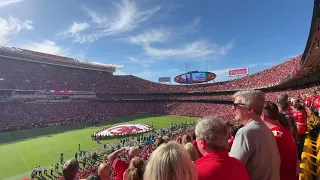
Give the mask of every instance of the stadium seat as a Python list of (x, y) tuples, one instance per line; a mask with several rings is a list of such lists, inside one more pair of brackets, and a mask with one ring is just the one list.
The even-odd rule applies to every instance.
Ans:
[(320, 137), (319, 132), (317, 136), (317, 137), (312, 138), (310, 134), (310, 131), (316, 127), (318, 123), (319, 118), (314, 115), (308, 107), (307, 111), (308, 115), (308, 129), (307, 136), (304, 143), (304, 149), (301, 156), (302, 157), (302, 161), (300, 164), (300, 169), (299, 178), (300, 180), (319, 179), (320, 177), (320, 155), (319, 151), (320, 147)]

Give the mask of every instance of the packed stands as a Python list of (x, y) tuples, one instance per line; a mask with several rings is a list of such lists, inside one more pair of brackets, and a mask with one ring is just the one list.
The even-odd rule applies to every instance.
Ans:
[(155, 92), (153, 93), (166, 92), (186, 92), (195, 91), (206, 92), (255, 88), (267, 87), (272, 86), (280, 82), (285, 76), (289, 74), (298, 63), (301, 57), (299, 56), (293, 58), (269, 69), (238, 79), (230, 81), (197, 85), (168, 85), (150, 82), (133, 76), (113, 76), (111, 73), (97, 70), (90, 70), (51, 64), (18, 60), (14, 58), (2, 57), (0, 55), (0, 62), (2, 65), (0, 68), (0, 89), (16, 89), (27, 90), (64, 89), (82, 91), (89, 91), (111, 93), (138, 93)]

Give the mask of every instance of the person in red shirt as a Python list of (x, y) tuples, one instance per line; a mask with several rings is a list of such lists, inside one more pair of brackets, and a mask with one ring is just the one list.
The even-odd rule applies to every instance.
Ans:
[(228, 132), (226, 124), (222, 120), (217, 117), (204, 117), (206, 118), (199, 119), (195, 129), (196, 136), (196, 140), (199, 150), (204, 156), (196, 161), (195, 164), (198, 171), (198, 180), (220, 179), (237, 180), (249, 180), (249, 176), (247, 171), (244, 165), (237, 159), (228, 155)]
[(316, 105), (314, 103), (315, 101), (318, 97), (317, 91), (313, 91), (313, 95), (311, 97), (311, 102), (312, 106)]
[[(124, 147), (114, 152), (108, 156), (108, 161), (111, 163), (117, 174), (117, 175), (115, 178), (115, 180), (123, 180), (123, 173), (128, 169), (130, 161), (132, 158), (140, 156), (139, 155), (139, 148), (135, 147), (127, 148), (129, 147)], [(128, 154), (128, 161), (124, 161), (118, 158), (118, 156), (122, 153)]]
[(319, 97), (315, 100), (314, 104), (315, 108), (315, 111), (318, 115), (319, 117), (320, 113), (320, 97)]
[(297, 160), (298, 154), (296, 144), (291, 132), (281, 125), (279, 121), (279, 117), (284, 118), (285, 118), (284, 115), (279, 115), (279, 111), (277, 106), (275, 103), (267, 101), (264, 106), (263, 112), (262, 115), (262, 119), (264, 122), (270, 129), (273, 133), (276, 140), (281, 159), (280, 172), (280, 179), (283, 180), (297, 180), (299, 179), (298, 174), (299, 174), (298, 169), (298, 158)]
[(306, 106), (311, 107), (311, 97), (308, 95), (307, 94), (304, 102), (306, 105)]
[(295, 111), (294, 116), (297, 122), (298, 135), (304, 135), (306, 133), (307, 127), (307, 116), (304, 110), (304, 107), (300, 104), (295, 104), (294, 109), (295, 107)]
[(305, 112), (304, 107), (300, 104), (296, 104), (294, 105), (295, 111), (294, 116), (296, 120), (297, 125), (298, 137), (298, 157), (299, 161), (301, 158), (301, 154), (303, 150), (304, 144), (304, 142), (306, 135), (305, 136), (307, 129), (307, 116)]

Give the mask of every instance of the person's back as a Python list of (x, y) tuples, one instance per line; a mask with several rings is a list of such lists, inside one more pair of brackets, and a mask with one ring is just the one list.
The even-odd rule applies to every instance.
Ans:
[(249, 177), (246, 169), (242, 163), (237, 159), (228, 155), (228, 151), (217, 151), (215, 152), (207, 155), (199, 159), (195, 162), (198, 172), (198, 180), (220, 179), (235, 180), (249, 180)]
[(296, 144), (290, 132), (285, 128), (281, 126), (277, 126), (270, 129), (273, 133), (276, 140), (281, 159), (280, 172), (280, 179), (284, 180), (288, 179), (292, 180), (296, 180), (298, 179), (298, 175), (297, 171), (298, 161), (297, 156), (298, 154)]
[(252, 120), (237, 132), (236, 136), (234, 141), (230, 152), (230, 156), (234, 157), (240, 160), (245, 166), (249, 174), (251, 180), (276, 180), (280, 179), (280, 159), (279, 152), (277, 146), (276, 140), (274, 138), (272, 133), (268, 127), (260, 120), (256, 121)]

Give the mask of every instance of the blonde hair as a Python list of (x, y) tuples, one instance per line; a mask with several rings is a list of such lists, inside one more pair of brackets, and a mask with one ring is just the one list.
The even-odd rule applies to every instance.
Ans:
[(188, 156), (187, 152), (182, 148), (180, 144), (175, 142), (171, 141), (169, 143), (163, 144), (156, 149), (152, 154), (150, 160), (147, 165), (144, 176), (144, 180), (198, 180), (197, 171), (195, 166), (192, 162)]
[(184, 150), (189, 154), (190, 158), (192, 161), (196, 161), (199, 157), (198, 158), (198, 153), (196, 149), (192, 143), (190, 142), (189, 142), (184, 146)]

